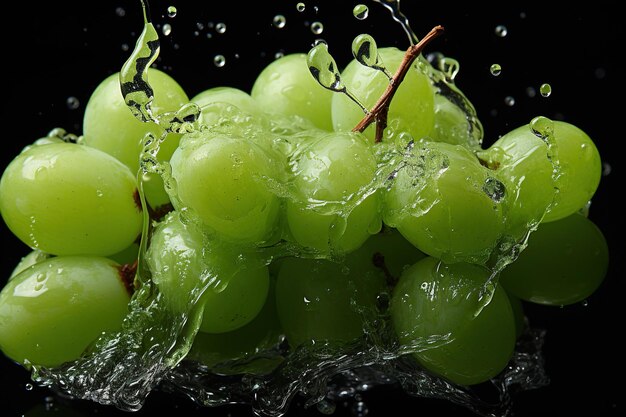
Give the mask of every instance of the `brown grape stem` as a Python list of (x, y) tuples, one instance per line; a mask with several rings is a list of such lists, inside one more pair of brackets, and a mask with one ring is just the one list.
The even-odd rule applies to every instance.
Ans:
[(368, 114), (351, 130), (355, 132), (362, 132), (370, 125), (374, 122), (376, 122), (375, 142), (381, 142), (384, 131), (387, 125), (387, 118), (390, 104), (399, 86), (402, 82), (412, 64), (428, 43), (443, 33), (444, 29), (441, 25), (433, 27), (429, 33), (416, 44), (409, 47), (406, 51), (402, 61), (392, 78), (387, 88)]

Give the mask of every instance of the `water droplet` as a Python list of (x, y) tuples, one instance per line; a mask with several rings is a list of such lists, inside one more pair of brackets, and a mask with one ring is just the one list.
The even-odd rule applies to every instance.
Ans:
[(34, 290), (37, 291), (41, 291), (43, 289), (44, 285), (41, 283), (37, 283), (36, 285), (35, 283)]
[(377, 69), (384, 69), (382, 61), (379, 55), (376, 42), (369, 34), (361, 34), (354, 39), (352, 45), (352, 52), (355, 59), (360, 63), (365, 66)]
[(369, 410), (366, 404), (362, 401), (357, 401), (352, 405), (351, 409), (351, 413), (356, 417), (365, 417), (369, 412)]
[(541, 138), (546, 138), (551, 137), (554, 130), (554, 126), (553, 121), (548, 118), (544, 116), (537, 116), (531, 120), (529, 127), (533, 133), (537, 136)]
[(115, 10), (116, 15), (120, 17), (124, 17), (126, 14), (126, 13), (125, 9), (121, 7), (117, 7)]
[(25, 386), (26, 391), (32, 391), (34, 387), (33, 386), (31, 383), (26, 383)]
[(177, 15), (177, 8), (174, 6), (169, 6), (167, 9), (167, 13), (168, 17), (173, 18)]
[(520, 15), (520, 19), (525, 19), (527, 16), (526, 12), (520, 12), (519, 17)]
[(37, 282), (42, 282), (46, 279), (46, 275), (42, 273), (38, 273), (40, 274), (37, 274), (36, 279)]
[(316, 406), (317, 410), (321, 413), (327, 415), (333, 415), (336, 410), (336, 404), (332, 401), (325, 399), (317, 403)]
[(513, 106), (515, 105), (515, 101), (514, 97), (510, 96), (506, 96), (504, 100), (505, 105), (509, 106)]
[(216, 55), (213, 59), (214, 65), (220, 68), (224, 66), (226, 62), (225, 57), (222, 55)]
[(328, 51), (328, 45), (324, 42), (319, 42), (310, 50), (307, 56), (307, 64), (312, 75), (323, 87), (333, 91), (344, 91), (345, 87), (341, 81), (340, 73), (337, 65), (334, 59)]
[(166, 23), (166, 24), (163, 25), (162, 30), (163, 35), (166, 36), (170, 35), (172, 29), (171, 25)]
[(369, 9), (366, 5), (362, 4), (357, 4), (353, 9), (353, 16), (359, 20), (363, 20), (367, 18), (369, 13)]
[(482, 190), (496, 203), (501, 201), (505, 195), (506, 189), (503, 183), (496, 179), (492, 177), (488, 177), (483, 185)]
[(608, 176), (611, 172), (612, 168), (610, 164), (606, 162), (603, 162), (603, 166), (602, 175), (604, 176)]
[(284, 57), (284, 53), (285, 52), (279, 51), (274, 54), (274, 59), (278, 59)]
[(125, 43), (121, 45), (122, 52), (123, 51), (125, 52), (129, 50), (129, 45)]
[(388, 292), (384, 292), (379, 294), (376, 298), (376, 305), (377, 309), (381, 312), (386, 312), (388, 309), (390, 305), (390, 298)]
[(587, 301), (586, 299), (582, 301), (581, 304), (583, 307), (587, 307), (589, 304), (588, 299)]
[(66, 99), (66, 104), (68, 108), (68, 109), (73, 110), (77, 109), (80, 105), (79, 99), (73, 96), (71, 96)]
[(526, 91), (526, 95), (531, 98), (535, 97), (536, 96), (536, 92), (535, 88), (528, 86), (530, 87), (527, 87), (525, 91)]
[(323, 24), (321, 22), (317, 21), (311, 24), (310, 28), (313, 34), (318, 35), (322, 33), (324, 28)]
[(506, 37), (508, 33), (508, 30), (506, 26), (502, 25), (497, 25), (499, 26), (496, 26), (494, 31), (497, 36), (500, 37)]
[(490, 73), (494, 76), (499, 76), (501, 73), (502, 69), (500, 64), (495, 63), (490, 66)]
[(273, 23), (274, 27), (281, 29), (281, 28), (285, 27), (286, 23), (286, 19), (284, 15), (283, 15), (277, 14), (279, 15), (275, 15), (273, 19)]
[(225, 33), (226, 29), (226, 25), (225, 24), (220, 22), (215, 25), (215, 28), (216, 32), (221, 34)]
[(305, 9), (306, 8), (305, 3), (301, 2), (299, 2), (298, 4), (297, 2), (296, 8), (298, 12), (303, 12)]
[(552, 88), (550, 84), (546, 83), (545, 83), (541, 85), (539, 90), (542, 97), (548, 97), (550, 96), (552, 92)]
[(603, 68), (597, 68), (596, 70), (595, 68), (594, 74), (597, 79), (602, 79), (606, 77), (606, 70)]

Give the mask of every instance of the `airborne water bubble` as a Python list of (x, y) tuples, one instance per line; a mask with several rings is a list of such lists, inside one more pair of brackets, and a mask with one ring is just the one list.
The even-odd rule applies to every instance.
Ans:
[(166, 24), (163, 25), (162, 30), (163, 35), (166, 36), (170, 35), (172, 29), (171, 25), (166, 23)]
[(324, 27), (322, 23), (318, 21), (314, 22), (313, 22), (310, 27), (311, 31), (315, 34), (318, 35), (322, 33), (324, 29)]
[(550, 84), (546, 83), (545, 83), (541, 85), (539, 90), (542, 97), (548, 97), (550, 96), (552, 92), (552, 88)]
[(222, 55), (215, 55), (213, 59), (214, 65), (220, 68), (224, 66), (226, 62), (225, 57)]
[(172, 18), (176, 16), (177, 14), (177, 8), (174, 6), (169, 6), (167, 9), (167, 11), (168, 17)]
[(495, 63), (490, 66), (490, 73), (494, 76), (498, 76), (501, 74), (502, 68), (500, 64)]
[(226, 27), (225, 23), (220, 23), (222, 22), (215, 24), (215, 29), (217, 33), (222, 34), (226, 32)]
[(306, 8), (305, 3), (301, 2), (299, 2), (298, 4), (297, 2), (296, 8), (298, 12), (303, 12), (305, 9)]
[(505, 105), (511, 107), (515, 105), (515, 98), (511, 96), (506, 96), (504, 100)]
[(508, 30), (506, 26), (502, 25), (497, 25), (494, 30), (495, 34), (499, 37), (506, 37), (508, 33)]
[(363, 20), (367, 18), (369, 14), (369, 7), (363, 4), (357, 4), (353, 9), (353, 16), (359, 20)]
[(73, 110), (77, 109), (80, 105), (79, 99), (74, 96), (67, 97), (66, 104), (68, 108), (68, 109)]
[(273, 26), (279, 29), (284, 28), (286, 24), (286, 19), (284, 15), (283, 15), (277, 14), (279, 15), (275, 15), (273, 19)]

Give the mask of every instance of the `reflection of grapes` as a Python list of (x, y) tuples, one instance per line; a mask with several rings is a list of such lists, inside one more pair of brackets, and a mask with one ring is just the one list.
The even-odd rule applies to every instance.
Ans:
[[(288, 231), (287, 234), (282, 236), (293, 244), (294, 240), (290, 240), (294, 237), (290, 235)], [(511, 66), (504, 66), (505, 70), (502, 75), (507, 75), (507, 71), (512, 71)], [(483, 111), (483, 107), (479, 107), (479, 111), (480, 111), (482, 115), (487, 114), (488, 109)], [(516, 96), (517, 102), (518, 104), (522, 102), (524, 100), (521, 100), (519, 96)], [(234, 61), (231, 59), (229, 59), (226, 68), (229, 68), (229, 65)], [(510, 212), (506, 213), (505, 214), (505, 218), (509, 219), (510, 213)], [(229, 24), (229, 31), (232, 30), (233, 26)], [(174, 35), (176, 32), (176, 25), (174, 25)], [(506, 182), (502, 179), (498, 177), (498, 180), (500, 180), (504, 183)], [(467, 65), (463, 68), (469, 69), (469, 65)], [(514, 34), (514, 30), (511, 30), (511, 34)], [(326, 25), (327, 29), (331, 26)], [(551, 97), (556, 97), (557, 95), (556, 94)], [(555, 93), (556, 92), (560, 91), (555, 89)], [(85, 100), (80, 100), (85, 102), (87, 101)], [(277, 227), (284, 226), (285, 225), (281, 225)], [(523, 258), (520, 258), (520, 262), (521, 260)], [(554, 84), (555, 86), (558, 84)], [(293, 21), (289, 22), (292, 23)], [(509, 28), (513, 29), (512, 27)], [(392, 265), (395, 266), (395, 264)], [(177, 22), (172, 22), (175, 23)], [(186, 84), (189, 85), (191, 84)], [(592, 216), (593, 219), (593, 214)], [(532, 242), (532, 237), (531, 240)], [(592, 212), (593, 213), (593, 209)]]

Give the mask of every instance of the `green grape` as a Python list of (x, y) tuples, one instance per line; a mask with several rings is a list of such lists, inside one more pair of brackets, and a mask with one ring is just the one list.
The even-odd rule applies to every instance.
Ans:
[(35, 264), (50, 258), (50, 255), (37, 249), (35, 249), (21, 259), (17, 266), (13, 270), (9, 278), (12, 279), (21, 272), (31, 266)]
[[(495, 376), (505, 368), (513, 353), (515, 342), (515, 323), (512, 309), (506, 293), (498, 283), (489, 304), (476, 315), (482, 302), (479, 295), (490, 274), (485, 267), (466, 263), (444, 264), (435, 258), (429, 257), (418, 262), (404, 272), (392, 295), (390, 308), (392, 321), (401, 345), (411, 353), (423, 367), (435, 374), (461, 385), (474, 385), (485, 381)], [(434, 336), (443, 337), (439, 344), (431, 344)]]
[(526, 326), (526, 320), (522, 302), (519, 298), (513, 295), (506, 291), (512, 308), (515, 324), (516, 334), (516, 338), (520, 337), (524, 331)]
[[(528, 226), (541, 220), (545, 222), (559, 219), (574, 213), (584, 207), (592, 197), (599, 183), (601, 174), (601, 161), (598, 151), (591, 139), (580, 129), (566, 122), (553, 121), (553, 134), (544, 141), (531, 130), (530, 125), (525, 125), (511, 131), (499, 139), (486, 151), (480, 154), (498, 173), (509, 191), (507, 221), (508, 228), (515, 237), (526, 231)], [(549, 149), (546, 141), (554, 141), (553, 150)], [(557, 165), (558, 166), (556, 184), (553, 178)]]
[[(93, 92), (86, 106), (83, 123), (84, 141), (86, 145), (99, 149), (113, 156), (128, 166), (133, 173), (138, 172), (140, 154), (143, 147), (143, 140), (147, 133), (151, 133), (158, 139), (161, 135), (161, 128), (155, 123), (143, 123), (134, 116), (124, 101), (121, 91), (119, 73), (115, 73), (103, 80)], [(178, 83), (170, 75), (151, 67), (148, 71), (148, 80), (154, 91), (154, 99), (151, 106), (152, 113), (156, 115), (166, 112), (177, 111), (183, 105), (189, 102), (187, 95)], [(150, 173), (145, 175), (145, 181), (144, 190), (148, 204), (155, 209), (170, 202), (161, 178), (158, 174)], [(168, 161), (178, 145), (181, 135), (176, 133), (169, 133), (161, 144), (157, 157), (161, 161)]]
[(491, 171), (480, 164), (474, 154), (462, 146), (436, 142), (423, 143), (424, 148), (416, 148), (406, 156), (407, 164), (399, 170), (384, 200), (383, 219), (387, 225), (397, 228), (412, 244), (425, 253), (451, 263), (459, 261), (482, 263), (487, 260), (501, 235), (504, 228), (501, 203), (505, 193), (504, 187)]
[(579, 302), (592, 295), (605, 278), (609, 261), (608, 246), (602, 233), (592, 221), (579, 214), (574, 214), (560, 220), (540, 224), (536, 231), (531, 234), (526, 249), (521, 252), (517, 260), (505, 268), (501, 274), (500, 281), (507, 291), (523, 300), (541, 304), (562, 306)]
[(258, 117), (262, 116), (262, 110), (255, 100), (247, 93), (237, 88), (224, 86), (225, 87), (213, 87), (202, 92), (193, 97), (190, 101), (197, 104), (203, 111), (201, 114), (201, 120), (203, 124), (210, 126), (212, 124), (205, 117), (204, 111), (211, 105), (217, 103), (223, 103), (237, 107), (239, 110), (253, 116)]
[(322, 136), (303, 147), (291, 157), (292, 183), (294, 198), (288, 199), (286, 212), (289, 229), (295, 240), (303, 246), (317, 250), (323, 253), (342, 253), (349, 252), (359, 247), (370, 235), (372, 230), (376, 231), (380, 230), (379, 198), (376, 192), (368, 196), (370, 184), (373, 180), (377, 169), (376, 159), (370, 147), (362, 136), (356, 133), (330, 133)]
[(362, 267), (375, 268), (389, 279), (393, 281), (397, 280), (405, 269), (427, 256), (404, 238), (395, 228), (383, 227), (381, 231), (370, 236), (358, 249), (346, 256), (345, 263), (352, 269), (358, 266)]
[[(416, 141), (430, 133), (434, 125), (434, 91), (425, 70), (421, 69), (421, 63), (416, 61), (405, 77), (396, 92), (389, 108), (388, 121), (388, 127), (393, 130), (394, 136), (398, 137), (401, 132), (408, 132)], [(367, 109), (371, 109), (381, 96), (389, 84), (389, 79), (380, 71), (364, 66), (353, 59), (341, 73), (342, 80), (349, 90)], [(353, 102), (344, 94), (335, 94), (332, 98), (332, 118), (333, 126), (336, 131), (348, 131), (354, 128), (364, 116), (362, 109)], [(378, 51), (387, 70), (392, 74), (398, 68), (405, 54), (396, 48), (380, 48)], [(373, 140), (376, 126), (372, 125), (363, 132), (369, 138)]]
[(280, 163), (271, 159), (268, 153), (251, 141), (230, 135), (217, 134), (213, 136), (207, 130), (196, 133), (185, 135), (171, 160), (172, 175), (177, 185), (177, 199), (173, 201), (175, 208), (187, 207), (193, 210), (206, 225), (228, 240), (235, 242), (248, 243), (265, 241), (275, 235), (279, 209), (279, 200), (268, 185), (277, 177)]
[(271, 285), (268, 292), (268, 296), (261, 310), (255, 318), (245, 325), (235, 330), (222, 333), (208, 333), (201, 331), (196, 335), (192, 346), (186, 358), (198, 361), (211, 368), (226, 361), (248, 357), (261, 351), (269, 349), (278, 344), (282, 333), (276, 311), (275, 288)]
[(298, 116), (310, 120), (318, 128), (328, 131), (332, 131), (331, 112), (331, 101), (333, 93), (319, 85), (309, 71), (307, 63), (307, 55), (302, 53), (294, 53), (282, 57), (274, 61), (264, 68), (257, 77), (251, 91), (251, 97), (257, 101), (259, 107), (269, 113), (278, 113), (283, 115)]
[(114, 254), (107, 256), (110, 259), (116, 262), (121, 265), (131, 265), (138, 260), (139, 248), (139, 242), (134, 242), (126, 248)]
[(7, 225), (16, 236), (29, 246), (54, 255), (81, 255), (86, 254), (106, 256), (113, 254), (129, 246), (140, 234), (143, 219), (137, 196), (136, 179), (127, 167), (109, 155), (99, 150), (85, 146), (67, 143), (59, 143), (33, 147), (17, 156), (6, 169), (0, 181), (0, 210)]
[(77, 359), (103, 332), (119, 330), (127, 312), (130, 296), (125, 279), (121, 274), (118, 264), (105, 258), (88, 256), (59, 256), (30, 266), (8, 282), (0, 294), (0, 349), (11, 359), (21, 364), (29, 363), (52, 367)]
[[(353, 269), (343, 264), (323, 259), (287, 258), (282, 261), (276, 285), (276, 304), (279, 321), (292, 348), (306, 343), (329, 342), (347, 343), (362, 336), (367, 325), (363, 320), (376, 311), (376, 302), (378, 295), (385, 291), (385, 282), (381, 273), (362, 273), (360, 268)], [(368, 259), (362, 259), (364, 266), (368, 263)]]
[(170, 309), (176, 313), (184, 313), (190, 309), (190, 303), (196, 302), (203, 305), (204, 311), (200, 329), (205, 332), (218, 333), (231, 331), (243, 326), (252, 320), (260, 311), (266, 299), (269, 286), (269, 274), (266, 264), (256, 252), (237, 247), (229, 246), (210, 238), (200, 227), (190, 220), (182, 221), (180, 213), (175, 211), (169, 214), (154, 229), (146, 257), (152, 276), (152, 280), (159, 289)]
[[(154, 123), (143, 123), (134, 116), (124, 101), (121, 91), (119, 73), (115, 73), (103, 80), (93, 92), (86, 106), (83, 123), (84, 140), (87, 145), (97, 148), (115, 157), (129, 167), (133, 173), (139, 169), (139, 156), (142, 149), (142, 140), (148, 132), (160, 137), (160, 128)], [(189, 102), (187, 95), (177, 82), (170, 75), (151, 67), (148, 71), (148, 80), (154, 91), (154, 99), (151, 108), (154, 115), (177, 110), (183, 105)], [(161, 152), (171, 155), (176, 148), (180, 135), (170, 133), (162, 145)]]

